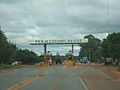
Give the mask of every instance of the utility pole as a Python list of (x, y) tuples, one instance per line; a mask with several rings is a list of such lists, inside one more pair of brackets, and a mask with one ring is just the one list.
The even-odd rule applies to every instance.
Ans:
[(88, 50), (89, 56), (89, 63), (90, 61), (90, 57), (91, 59), (90, 53), (90, 49)]

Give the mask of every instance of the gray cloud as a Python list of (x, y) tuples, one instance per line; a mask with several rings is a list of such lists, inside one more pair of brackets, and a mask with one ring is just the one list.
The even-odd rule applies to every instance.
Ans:
[[(109, 0), (110, 2), (109, 7), (109, 17), (107, 16), (107, 0), (0, 0), (0, 26), (1, 24), (3, 30), (10, 39), (14, 41), (14, 40), (20, 44), (25, 44), (29, 43), (29, 40), (34, 39), (65, 39), (82, 38), (86, 35), (91, 33), (92, 34), (101, 39), (105, 38), (108, 34), (106, 33), (115, 32), (119, 32), (120, 30), (120, 22), (119, 18), (120, 14), (120, 7), (119, 5), (120, 1), (118, 0)], [(108, 31), (107, 21), (108, 23), (108, 18), (109, 18), (110, 24), (110, 28)]]

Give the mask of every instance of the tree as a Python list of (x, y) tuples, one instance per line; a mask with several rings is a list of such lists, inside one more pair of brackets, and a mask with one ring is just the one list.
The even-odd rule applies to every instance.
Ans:
[(22, 62), (24, 64), (32, 64), (36, 62), (37, 54), (33, 52), (26, 49), (24, 50), (19, 49), (17, 52), (17, 56), (18, 60)]
[(113, 33), (108, 35), (106, 39), (103, 40), (102, 46), (103, 50), (102, 50), (104, 58), (105, 57), (110, 57), (114, 59), (112, 60), (118, 59), (116, 60), (120, 60), (120, 32), (116, 33)]
[(93, 54), (93, 58), (94, 62), (101, 63), (103, 62), (101, 58), (102, 56), (102, 48), (100, 47), (97, 49), (96, 50)]
[(3, 33), (0, 29), (0, 64), (4, 63), (5, 64), (11, 64), (13, 62), (17, 60), (21, 60), (21, 61), (29, 63), (27, 62), (33, 62), (34, 60), (37, 56), (38, 55), (33, 52), (26, 49), (24, 50), (18, 49), (15, 44), (12, 43), (7, 41), (7, 37), (5, 36), (4, 31)]
[(90, 34), (91, 35), (84, 36), (86, 37), (83, 37), (88, 39), (88, 43), (82, 44), (79, 45), (82, 47), (80, 53), (80, 58), (84, 57), (85, 56), (90, 57), (88, 58), (92, 61), (94, 61), (94, 57), (93, 59), (94, 54), (96, 51), (101, 45), (101, 40), (99, 40), (99, 39), (94, 37), (94, 36)]
[(9, 64), (13, 61), (15, 57), (16, 45), (13, 44), (7, 41), (7, 39), (4, 33), (4, 31), (3, 33), (0, 29), (0, 65), (2, 63)]

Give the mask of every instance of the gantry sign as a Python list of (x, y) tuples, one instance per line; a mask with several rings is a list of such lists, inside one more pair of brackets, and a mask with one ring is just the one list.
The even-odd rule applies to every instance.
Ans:
[(45, 54), (47, 50), (46, 46), (47, 48), (47, 45), (62, 44), (72, 44), (72, 52), (73, 52), (74, 45), (73, 47), (73, 45), (76, 44), (87, 43), (88, 41), (88, 39), (76, 39), (72, 40), (68, 39), (69, 40), (36, 40), (30, 41), (30, 45), (44, 45), (44, 52)]

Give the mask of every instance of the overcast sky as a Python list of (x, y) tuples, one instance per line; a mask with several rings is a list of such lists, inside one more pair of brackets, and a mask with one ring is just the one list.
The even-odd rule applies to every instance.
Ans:
[[(107, 33), (116, 32), (120, 32), (120, 5), (120, 0), (109, 0), (109, 17), (107, 16), (107, 0), (0, 0), (0, 25), (2, 26), (2, 30), (4, 31), (6, 35), (11, 41), (15, 41), (18, 47), (21, 48), (27, 48), (37, 52), (41, 53), (42, 51), (39, 52), (38, 47), (42, 50), (44, 48), (40, 46), (37, 47), (33, 46), (34, 47), (29, 46), (29, 40), (42, 39), (77, 39), (82, 38), (86, 35), (88, 34), (92, 34), (96, 37), (100, 39), (106, 38), (105, 37), (109, 34)], [(66, 47), (66, 51), (71, 48), (66, 46), (65, 47), (57, 48), (57, 46), (55, 47), (58, 49), (54, 49), (63, 52)], [(108, 30), (108, 18), (109, 18), (110, 28)], [(50, 49), (54, 51), (53, 47), (52, 45)], [(79, 50), (78, 46), (74, 49)]]

